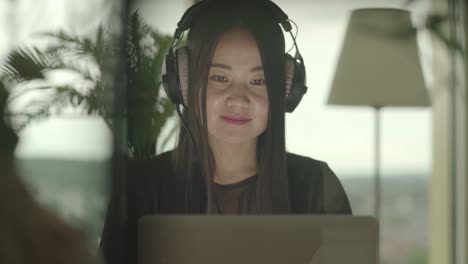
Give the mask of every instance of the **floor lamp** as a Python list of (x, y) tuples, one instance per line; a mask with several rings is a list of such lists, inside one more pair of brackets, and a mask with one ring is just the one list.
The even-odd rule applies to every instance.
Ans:
[(334, 105), (363, 106), (372, 106), (375, 112), (375, 167), (374, 190), (375, 197), (374, 214), (376, 218), (380, 218), (381, 193), (380, 172), (380, 110), (384, 107), (424, 107), (429, 106), (429, 98), (425, 86), (418, 53), (415, 28), (411, 25), (410, 13), (406, 10), (391, 8), (365, 8), (352, 11), (349, 22), (327, 104)]

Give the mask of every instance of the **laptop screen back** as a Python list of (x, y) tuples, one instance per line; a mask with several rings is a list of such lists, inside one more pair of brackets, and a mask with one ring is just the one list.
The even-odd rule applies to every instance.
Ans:
[(203, 216), (151, 215), (142, 217), (139, 222), (138, 245), (138, 264), (209, 264), (214, 263), (235, 264), (256, 264), (260, 263), (271, 264), (333, 264), (344, 263), (377, 264), (378, 256), (378, 223), (373, 217), (330, 215), (326, 216), (302, 215), (259, 215), (241, 216), (233, 215)]

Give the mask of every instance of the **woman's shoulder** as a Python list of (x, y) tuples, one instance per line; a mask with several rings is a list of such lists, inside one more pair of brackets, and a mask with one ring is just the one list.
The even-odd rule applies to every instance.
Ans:
[(169, 178), (173, 175), (172, 156), (172, 151), (168, 151), (151, 157), (144, 158), (132, 159), (128, 160), (127, 167), (127, 178), (129, 187), (134, 189), (141, 190), (148, 188), (153, 188), (157, 185), (162, 184), (165, 179)]
[(326, 162), (305, 156), (291, 153), (287, 153), (288, 174), (291, 193), (296, 198), (292, 197), (303, 208), (303, 202), (308, 201), (307, 211), (317, 213), (338, 213), (351, 214), (350, 204), (345, 191), (339, 179)]
[(303, 188), (315, 188), (323, 183), (325, 177), (330, 177), (330, 174), (324, 174), (324, 168), (328, 168), (328, 164), (323, 161), (306, 156), (296, 154), (288, 152), (286, 156), (288, 173), (289, 183), (294, 189)]
[(318, 163), (323, 162), (323, 161), (315, 159), (310, 157), (297, 154), (289, 152), (286, 153), (286, 157), (289, 163), (290, 161), (297, 162), (305, 162)]
[(154, 156), (149, 159), (149, 161), (153, 166), (158, 167), (167, 167), (172, 165), (174, 150), (169, 150), (171, 151), (167, 151)]
[(334, 172), (332, 171), (327, 162), (309, 157), (287, 152), (287, 156), (288, 174), (291, 181), (299, 181), (303, 183), (308, 182), (316, 184), (340, 184), (338, 178)]
[(301, 155), (293, 153), (287, 152), (286, 159), (287, 160), (288, 172), (291, 175), (289, 176), (298, 177), (302, 176), (306, 171), (309, 177), (311, 172), (314, 172), (311, 176), (320, 176), (321, 172), (324, 167), (328, 167), (327, 163), (323, 161), (306, 156)]

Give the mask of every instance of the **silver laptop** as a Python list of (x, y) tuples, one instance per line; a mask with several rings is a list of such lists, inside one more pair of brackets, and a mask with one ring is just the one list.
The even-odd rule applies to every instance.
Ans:
[(378, 264), (379, 232), (378, 224), (374, 217), (360, 216), (328, 215), (255, 215), (249, 216), (227, 215), (214, 216), (198, 215), (193, 216), (169, 215), (150, 215), (140, 218), (138, 232), (138, 264), (316, 264)]

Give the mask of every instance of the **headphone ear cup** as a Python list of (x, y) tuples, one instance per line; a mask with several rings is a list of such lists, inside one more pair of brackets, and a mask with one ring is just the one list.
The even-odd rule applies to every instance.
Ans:
[(188, 89), (189, 69), (188, 48), (184, 46), (177, 49), (176, 50), (176, 55), (178, 70), (179, 87), (183, 102), (186, 107), (188, 106)]
[(289, 95), (293, 82), (294, 78), (295, 66), (295, 62), (291, 55), (287, 54), (286, 53), (285, 66), (285, 97), (287, 102)]
[(303, 96), (307, 91), (306, 81), (305, 68), (301, 61), (298, 61), (291, 56), (290, 54), (286, 54), (285, 67), (285, 79), (286, 91), (285, 106), (286, 112), (292, 113), (300, 102)]
[(173, 50), (170, 49), (163, 62), (162, 69), (162, 79), (163, 87), (169, 99), (175, 104), (179, 104), (178, 100), (179, 98), (179, 93), (177, 90), (178, 83), (177, 82), (177, 70), (175, 66), (174, 65), (174, 54)]
[(178, 105), (182, 104), (187, 107), (188, 77), (188, 51), (186, 47), (182, 47), (174, 50), (170, 50), (166, 56), (162, 66), (163, 71), (162, 78), (163, 86), (167, 95), (174, 104)]

